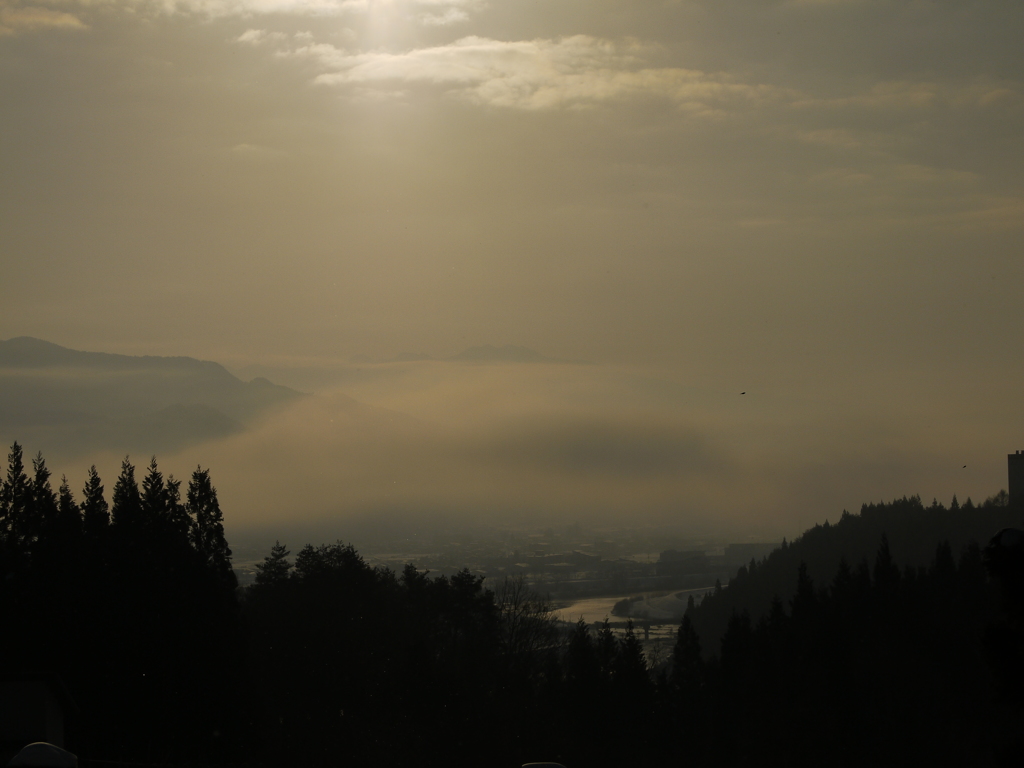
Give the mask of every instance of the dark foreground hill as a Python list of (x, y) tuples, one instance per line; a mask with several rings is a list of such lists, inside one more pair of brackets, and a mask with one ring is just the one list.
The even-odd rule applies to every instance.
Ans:
[(70, 456), (101, 449), (144, 454), (164, 453), (243, 430), (267, 412), (301, 397), (301, 393), (259, 378), (245, 383), (217, 363), (184, 357), (131, 356), (72, 350), (28, 336), (0, 342), (0, 440), (18, 440), (45, 448), (49, 455)]
[(702, 641), (705, 654), (716, 654), (732, 614), (746, 612), (754, 623), (769, 613), (774, 597), (787, 604), (796, 592), (799, 566), (805, 564), (807, 577), (819, 587), (826, 587), (836, 575), (843, 561), (852, 569), (863, 563), (874, 562), (884, 535), (894, 562), (902, 569), (917, 569), (931, 564), (940, 542), (947, 542), (956, 558), (972, 543), (984, 546), (1000, 529), (1022, 525), (1021, 514), (1009, 508), (1006, 494), (1002, 493), (975, 507), (969, 498), (961, 507), (955, 498), (949, 508), (935, 502), (926, 507), (918, 496), (864, 505), (858, 515), (844, 511), (838, 522), (815, 525), (790, 544), (786, 542), (759, 563), (753, 561), (741, 570), (725, 589), (708, 596), (688, 613)]
[(845, 513), (837, 524), (816, 526), (758, 563), (754, 562), (697, 607), (690, 607), (680, 629), (671, 675), (684, 716), (695, 738), (690, 742), (699, 765), (745, 765), (1019, 765), (1024, 743), (1019, 725), (1024, 698), (1024, 536), (1013, 529), (1021, 524), (1021, 509), (1010, 509), (1005, 492), (980, 505), (924, 506), (917, 497), (864, 506), (858, 516)]
[[(513, 768), (536, 759), (592, 768), (632, 766), (819, 766), (1019, 765), (1024, 749), (1024, 534), (1006, 531), (985, 548), (967, 543), (958, 559), (943, 540), (921, 566), (898, 563), (894, 551), (908, 561), (938, 535), (957, 540), (1015, 517), (997, 496), (981, 507), (923, 507), (916, 498), (867, 507), (834, 526), (819, 526), (748, 571), (682, 621), (670, 664), (650, 668), (637, 633), (579, 623), (566, 633), (524, 581), (508, 580), (492, 593), (469, 571), (435, 579), (409, 563), (400, 573), (372, 567), (348, 544), (305, 545), (292, 560), (285, 545), (273, 546), (249, 589), (237, 590), (219, 504), (208, 470), (196, 469), (186, 489), (150, 463), (140, 483), (126, 458), (109, 494), (93, 468), (79, 500), (65, 482), (55, 491), (42, 456), (27, 467), (19, 445), (13, 446), (0, 476), (0, 657), (9, 669), (58, 673), (81, 708), (73, 747), (88, 765), (323, 767), (346, 765)], [(690, 618), (711, 615), (734, 601), (723, 639), (700, 638)], [(756, 595), (773, 591), (777, 580), (793, 597), (771, 600), (766, 614), (751, 620)], [(880, 529), (892, 533), (893, 549), (882, 536), (870, 557), (844, 566)], [(702, 639), (715, 653), (709, 660), (700, 652)], [(803, 556), (823, 575), (811, 578)], [(841, 563), (828, 577), (831, 556)]]

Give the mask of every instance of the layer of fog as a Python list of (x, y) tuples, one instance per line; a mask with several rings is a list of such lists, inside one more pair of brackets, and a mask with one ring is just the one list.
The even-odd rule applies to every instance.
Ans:
[(916, 493), (948, 503), (953, 494), (979, 500), (1005, 486), (1005, 457), (1022, 425), (977, 400), (960, 412), (949, 409), (950, 393), (938, 386), (915, 397), (898, 382), (885, 383), (893, 397), (889, 406), (860, 382), (816, 396), (812, 387), (786, 391), (748, 391), (687, 383), (681, 372), (570, 365), (465, 365), (445, 361), (362, 365), (344, 390), (322, 391), (270, 417), (249, 432), (196, 446), (160, 461), (170, 467), (211, 466), (231, 531), (317, 531), (325, 538), (344, 538), (377, 525), (399, 536), (404, 528), (460, 521), (484, 526), (541, 524), (662, 525), (682, 530), (776, 537), (797, 535), (807, 526), (858, 508), (862, 502)]

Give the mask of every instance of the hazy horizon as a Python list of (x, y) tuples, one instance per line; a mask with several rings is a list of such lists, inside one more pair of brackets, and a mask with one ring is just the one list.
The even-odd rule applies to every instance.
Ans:
[[(203, 382), (179, 384), (180, 368), (76, 369), (66, 367), (0, 368), (0, 395), (47, 423), (47, 409), (76, 403), (86, 426), (19, 428), (0, 418), (0, 439), (21, 441), (28, 455), (40, 450), (57, 477), (66, 472), (76, 493), (90, 464), (96, 463), (109, 492), (126, 451), (70, 440), (91, 423), (114, 425), (106, 444), (127, 445), (130, 435), (139, 476), (154, 452), (163, 471), (185, 479), (198, 464), (209, 468), (221, 495), (229, 532), (241, 539), (402, 539), (406, 530), (567, 525), (657, 527), (703, 537), (782, 539), (868, 502), (915, 494), (948, 504), (953, 494), (979, 501), (1005, 487), (1005, 452), (988, 444), (986, 433), (967, 439), (932, 421), (927, 400), (912, 411), (902, 404), (875, 414), (848, 389), (850, 414), (830, 417), (834, 397), (792, 398), (778, 391), (729, 391), (667, 378), (662, 371), (622, 366), (549, 362), (414, 361), (350, 364), (321, 370), (325, 385), (308, 396), (274, 402), (221, 435), (202, 430), (180, 435), (177, 443), (160, 443), (166, 422), (148, 422), (149, 436), (117, 428), (108, 416), (125, 410), (89, 411), (90, 399), (67, 399), (81, 380), (88, 392), (113, 393), (142, 415), (189, 396), (202, 407), (200, 422), (220, 414), (210, 403), (233, 412), (230, 399), (203, 399)], [(41, 396), (19, 401), (11, 384), (30, 376)], [(294, 385), (313, 376), (306, 366), (289, 382), (286, 367), (262, 371)]]
[[(1024, 447), (1022, 324), (1024, 204), (1024, 5), (988, 0), (965, 5), (937, 0), (552, 0), (0, 0), (0, 245), (0, 338), (31, 336), (79, 350), (210, 359), (240, 373), (309, 384), (318, 393), (229, 436), (157, 457), (177, 474), (209, 465), (231, 526), (370, 515), (652, 520), (786, 533), (894, 495), (982, 500), (1005, 486), (1005, 454)], [(447, 360), (480, 345), (523, 347), (548, 360), (481, 364)], [(91, 460), (116, 469), (116, 452), (65, 467), (76, 491)]]

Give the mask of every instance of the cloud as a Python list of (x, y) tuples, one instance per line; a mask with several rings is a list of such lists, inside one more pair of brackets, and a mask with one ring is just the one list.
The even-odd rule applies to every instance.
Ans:
[[(141, 8), (166, 14), (198, 14), (212, 18), (241, 17), (276, 15), (332, 17), (350, 13), (365, 12), (369, 6), (369, 0), (126, 0), (110, 0), (110, 4), (130, 13)], [(40, 4), (20, 4), (0, 1), (0, 35), (49, 28), (87, 28), (86, 24), (70, 13), (52, 10)], [(255, 44), (282, 39), (284, 35), (251, 28), (237, 38), (237, 42)], [(88, 8), (105, 0), (65, 0), (65, 4)]]
[[(620, 403), (607, 402), (603, 408), (563, 409), (556, 407), (560, 395), (534, 375), (517, 376), (507, 367), (504, 372), (519, 388), (512, 402), (503, 398), (504, 387), (488, 387), (489, 374), (460, 370), (429, 396), (455, 406), (458, 398), (468, 412), (443, 422), (409, 416), (394, 410), (362, 404), (336, 392), (315, 396), (275, 415), (247, 434), (205, 444), (166, 459), (167, 467), (191, 466), (197, 461), (213, 467), (223, 500), (239, 512), (232, 522), (242, 527), (258, 526), (290, 516), (293, 522), (323, 519), (350, 520), (364, 514), (396, 513), (411, 519), (443, 511), (466, 519), (503, 513), (513, 518), (543, 509), (552, 519), (581, 514), (595, 520), (630, 508), (654, 516), (714, 497), (731, 471), (728, 459), (701, 428), (677, 419), (652, 419), (623, 410)], [(462, 393), (472, 389), (473, 382), (499, 401), (466, 403)]]
[(610, 419), (592, 415), (588, 418), (566, 419), (543, 418), (512, 425), (472, 446), (473, 455), (485, 462), (508, 464), (554, 475), (564, 474), (581, 478), (614, 478), (618, 481), (634, 478), (671, 477), (677, 479), (720, 469), (723, 461), (709, 447), (707, 437), (696, 430), (655, 421)]
[(892, 112), (927, 109), (936, 107), (973, 108), (1009, 104), (1019, 105), (1024, 103), (1024, 87), (1020, 82), (980, 79), (966, 82), (949, 81), (945, 82), (900, 80), (877, 82), (864, 91), (844, 96), (797, 100), (794, 107), (826, 106), (831, 108), (854, 107), (866, 110), (884, 110)]
[(251, 430), (159, 459), (178, 475), (198, 462), (211, 467), (232, 529), (273, 527), (275, 536), (290, 537), (289, 526), (330, 521), (341, 532), (358, 519), (436, 520), (439, 513), (463, 520), (516, 522), (541, 515), (548, 523), (574, 521), (690, 524), (706, 519), (724, 527), (737, 520), (770, 526), (780, 535), (859, 506), (865, 499), (917, 493), (966, 496), (968, 491), (944, 475), (949, 451), (978, 460), (992, 449), (981, 434), (965, 444), (961, 432), (929, 429), (934, 411), (930, 404), (911, 414), (899, 404), (839, 415), (831, 402), (802, 397), (778, 399), (760, 391), (754, 400), (646, 378), (642, 372), (593, 366), (541, 365), (465, 366), (429, 363), (381, 367), (381, 376), (359, 384), (353, 394), (380, 398), (373, 406), (332, 391), (306, 398), (275, 414)]
[(235, 42), (252, 45), (258, 45), (269, 42), (283, 41), (287, 36), (279, 32), (271, 32), (261, 29), (248, 29), (237, 38)]
[(788, 8), (807, 8), (830, 7), (840, 7), (860, 5), (865, 4), (869, 0), (783, 0), (782, 7)]
[(365, 12), (369, 6), (368, 0), (163, 0), (163, 8), (165, 12), (172, 13), (179, 12), (198, 13), (214, 18), (235, 16), (248, 17), (262, 15), (279, 15), (332, 17), (350, 13)]
[(460, 8), (451, 7), (447, 9), (442, 13), (429, 13), (420, 15), (418, 19), (421, 24), (428, 26), (446, 26), (452, 24), (465, 22), (469, 20), (469, 14)]
[(247, 17), (273, 15), (334, 17), (344, 15), (375, 16), (379, 19), (405, 19), (429, 26), (441, 26), (468, 20), (470, 12), (480, 10), (484, 5), (478, 0), (155, 0), (161, 3), (164, 11), (170, 13), (180, 12), (199, 13), (215, 18), (234, 16)]
[(834, 149), (851, 150), (861, 149), (865, 143), (863, 138), (851, 130), (839, 128), (823, 129), (801, 131), (797, 133), (797, 137), (803, 142), (832, 148)]
[[(534, 518), (549, 524), (568, 522), (692, 525), (705, 520), (720, 528), (741, 521), (787, 535), (869, 499), (914, 493), (984, 497), (999, 488), (1004, 466), (992, 461), (991, 434), (935, 421), (934, 414), (949, 402), (929, 388), (922, 398), (915, 383), (882, 382), (876, 400), (850, 408), (864, 393), (863, 381), (855, 377), (823, 397), (812, 381), (802, 392), (753, 390), (747, 397), (659, 376), (655, 370), (542, 363), (481, 365), (429, 362), (366, 365), (367, 377), (352, 380), (348, 395), (329, 389), (268, 413), (244, 432), (233, 431), (167, 455), (143, 443), (155, 434), (144, 432), (132, 458), (142, 463), (156, 450), (162, 470), (186, 478), (197, 463), (211, 468), (231, 531), (264, 529), (287, 541), (304, 525), (320, 525), (327, 539), (348, 535), (357, 520), (427, 523), (446, 515), (451, 520), (512, 524)], [(109, 485), (124, 454), (55, 452), (52, 438), (37, 433), (27, 439), (26, 453), (42, 449), (56, 475), (66, 471), (75, 486), (94, 462)], [(995, 464), (992, 476), (975, 475), (970, 487), (947, 473), (955, 463)], [(999, 398), (970, 397), (988, 403), (1006, 435), (1019, 433), (1019, 419), (1006, 419)], [(906, 407), (908, 391), (918, 395), (917, 408)]]
[(266, 160), (287, 157), (288, 153), (278, 149), (261, 145), (248, 143), (241, 143), (231, 147), (230, 150), (235, 157), (253, 160)]
[(737, 103), (747, 104), (778, 98), (779, 90), (770, 86), (745, 84), (725, 75), (680, 68), (653, 68), (643, 66), (648, 51), (637, 42), (619, 43), (582, 34), (564, 38), (521, 41), (502, 41), (476, 36), (464, 37), (448, 45), (415, 49), (404, 53), (370, 52), (350, 54), (327, 44), (301, 47), (290, 55), (313, 58), (329, 71), (316, 76), (317, 84), (395, 89), (411, 83), (437, 86), (454, 95), (476, 103), (505, 108), (533, 110), (569, 106), (579, 106), (632, 97), (652, 97), (666, 99), (690, 112), (714, 115)]
[(0, 36), (4, 36), (49, 29), (86, 29), (87, 25), (77, 17), (69, 13), (38, 6), (25, 6), (13, 3), (0, 3)]

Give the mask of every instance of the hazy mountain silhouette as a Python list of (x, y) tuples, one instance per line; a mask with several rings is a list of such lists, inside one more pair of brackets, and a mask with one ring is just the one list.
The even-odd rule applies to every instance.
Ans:
[(475, 346), (469, 348), (449, 359), (454, 361), (489, 363), (494, 362), (536, 363), (563, 363), (568, 361), (547, 357), (536, 351), (528, 348), (512, 345), (506, 345), (499, 347), (488, 344), (487, 345)]
[(365, 385), (370, 382), (394, 379), (408, 374), (418, 363), (442, 365), (448, 363), (499, 364), (555, 364), (594, 365), (587, 361), (552, 358), (528, 348), (511, 345), (502, 346), (482, 345), (467, 348), (453, 357), (436, 357), (423, 353), (402, 352), (392, 358), (376, 359), (366, 355), (353, 355), (344, 363), (328, 364), (324, 366), (270, 366), (262, 364), (250, 364), (231, 368), (232, 372), (245, 379), (257, 376), (270, 377), (287, 385), (308, 392), (323, 392), (334, 389)]
[(244, 383), (217, 363), (184, 357), (141, 357), (72, 350), (28, 336), (0, 342), (0, 436), (9, 441), (15, 439), (53, 454), (73, 455), (88, 450), (106, 449), (136, 453), (167, 452), (206, 440), (237, 433), (272, 409), (300, 398), (302, 394), (260, 378)]

